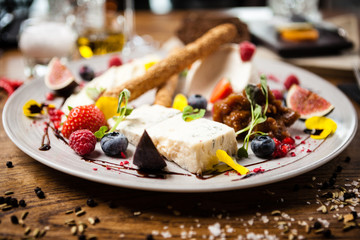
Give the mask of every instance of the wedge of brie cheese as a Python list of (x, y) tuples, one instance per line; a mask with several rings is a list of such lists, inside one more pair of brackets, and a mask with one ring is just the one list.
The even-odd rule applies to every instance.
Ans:
[(234, 155), (237, 150), (237, 143), (234, 129), (223, 124), (204, 118), (198, 119), (188, 122), (184, 121), (179, 113), (178, 115), (163, 121), (147, 129), (149, 135), (159, 152), (170, 161), (173, 161), (183, 168), (195, 174), (201, 174), (206, 171), (211, 170), (219, 161), (216, 156), (216, 150), (221, 149), (225, 151), (230, 155)]
[[(161, 122), (162, 121), (174, 116), (177, 114), (180, 114), (180, 111), (172, 108), (168, 108), (163, 106), (157, 105), (142, 105), (141, 107), (135, 108), (129, 116), (128, 116), (117, 126), (116, 131), (123, 133), (128, 139), (130, 143), (136, 146), (138, 143), (145, 129), (147, 129), (152, 126)], [(116, 119), (111, 118), (107, 121), (110, 127), (114, 126)]]

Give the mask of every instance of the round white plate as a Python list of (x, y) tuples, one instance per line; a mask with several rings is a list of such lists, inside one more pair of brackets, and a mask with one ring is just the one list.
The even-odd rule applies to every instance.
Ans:
[[(256, 158), (251, 152), (249, 158), (238, 162), (252, 170), (258, 167), (266, 171), (245, 178), (234, 173), (222, 174), (206, 180), (202, 180), (193, 175), (167, 175), (167, 179), (158, 179), (142, 177), (134, 170), (119, 170), (120, 164), (127, 160), (131, 163), (131, 158), (135, 148), (131, 146), (127, 152), (128, 159), (109, 159), (103, 155), (98, 143), (95, 153), (90, 158), (110, 162), (106, 163), (86, 161), (76, 154), (64, 143), (56, 138), (50, 130), (51, 149), (47, 151), (40, 151), (41, 139), (44, 133), (44, 121), (35, 121), (24, 116), (22, 112), (23, 105), (30, 99), (34, 99), (40, 102), (45, 102), (45, 94), (49, 91), (41, 80), (36, 80), (19, 88), (8, 100), (3, 111), (3, 124), (6, 132), (15, 145), (31, 157), (48, 166), (68, 174), (93, 181), (122, 187), (156, 191), (181, 192), (198, 192), (221, 191), (254, 187), (287, 179), (304, 173), (319, 167), (335, 157), (346, 148), (355, 135), (357, 127), (357, 116), (354, 108), (346, 96), (334, 86), (321, 78), (309, 72), (285, 63), (271, 60), (255, 59), (255, 64), (262, 73), (274, 75), (280, 79), (284, 79), (290, 74), (297, 75), (303, 87), (310, 89), (324, 97), (336, 107), (329, 116), (339, 125), (335, 134), (325, 140), (313, 140), (303, 133), (305, 122), (298, 120), (290, 129), (292, 136), (296, 137), (299, 145), (294, 151), (295, 155), (283, 158), (266, 161)], [(168, 162), (167, 170), (182, 173), (187, 173), (173, 163)], [(55, 104), (61, 105), (60, 98)]]

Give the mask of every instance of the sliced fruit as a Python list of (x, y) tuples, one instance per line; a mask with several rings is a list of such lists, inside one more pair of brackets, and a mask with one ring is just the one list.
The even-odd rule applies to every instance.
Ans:
[(45, 78), (45, 83), (48, 88), (56, 92), (61, 95), (66, 95), (71, 94), (73, 90), (78, 84), (75, 80), (75, 78), (67, 67), (61, 63), (59, 59), (55, 57), (50, 62), (48, 66), (48, 70), (46, 75)]
[(315, 93), (309, 90), (294, 84), (289, 90), (286, 99), (286, 103), (288, 107), (300, 114), (300, 119), (307, 119), (314, 116), (324, 116), (330, 113), (334, 108), (332, 104), (322, 97)]
[(229, 80), (230, 79), (224, 78), (222, 78), (217, 84), (213, 90), (213, 91), (210, 97), (210, 101), (211, 103), (215, 103), (217, 101), (225, 98), (233, 92), (233, 89)]

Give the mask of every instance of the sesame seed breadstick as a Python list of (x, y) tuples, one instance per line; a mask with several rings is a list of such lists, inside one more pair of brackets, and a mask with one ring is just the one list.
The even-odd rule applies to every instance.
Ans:
[(178, 74), (174, 74), (171, 78), (159, 87), (155, 96), (155, 99), (154, 104), (163, 105), (161, 106), (170, 107), (172, 106), (172, 99), (176, 89), (178, 82)]
[(201, 37), (194, 42), (187, 45), (183, 48), (172, 53), (166, 58), (160, 61), (147, 70), (145, 74), (129, 81), (112, 89), (108, 89), (104, 94), (106, 96), (110, 96), (117, 97), (124, 88), (128, 89), (131, 93), (130, 101), (131, 100), (135, 99), (148, 91), (165, 83), (171, 76), (180, 72), (198, 59), (203, 58), (211, 54), (223, 44), (230, 42), (235, 36), (237, 31), (235, 26), (232, 24), (223, 24), (211, 29)]

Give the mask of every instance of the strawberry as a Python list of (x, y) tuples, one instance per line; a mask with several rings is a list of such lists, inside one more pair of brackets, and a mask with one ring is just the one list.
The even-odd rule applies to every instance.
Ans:
[(244, 41), (239, 44), (239, 48), (240, 54), (242, 61), (249, 61), (251, 60), (254, 53), (256, 49), (256, 47), (253, 43), (246, 41)]
[(298, 79), (295, 75), (291, 74), (292, 75), (289, 75), (286, 79), (284, 83), (285, 88), (286, 88), (288, 91), (293, 84), (299, 85), (300, 84)]
[(233, 92), (233, 90), (230, 82), (229, 79), (228, 79), (224, 77), (217, 83), (210, 97), (210, 101), (211, 103), (215, 103), (218, 100), (224, 99), (225, 98)]
[(94, 105), (85, 105), (83, 106), (79, 106), (72, 109), (63, 125), (62, 129), (62, 133), (65, 138), (69, 138), (72, 132), (81, 129), (87, 129), (94, 133), (102, 126), (106, 125), (106, 120), (104, 115), (101, 110), (100, 110)]
[(111, 57), (108, 63), (108, 66), (109, 68), (113, 66), (121, 66), (122, 64), (122, 59), (121, 61), (120, 57), (116, 56), (112, 56), (114, 57)]

